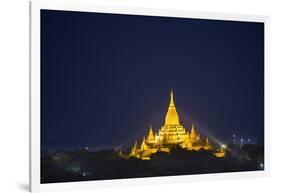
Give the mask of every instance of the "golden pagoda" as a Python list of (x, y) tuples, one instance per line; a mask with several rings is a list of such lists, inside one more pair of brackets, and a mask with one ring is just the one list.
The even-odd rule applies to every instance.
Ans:
[(159, 132), (153, 133), (152, 125), (150, 126), (148, 134), (145, 138), (144, 136), (142, 142), (139, 147), (137, 141), (135, 143), (131, 149), (130, 156), (145, 160), (149, 160), (151, 155), (157, 152), (170, 152), (172, 146), (178, 146), (188, 151), (192, 150), (197, 151), (203, 149), (209, 151), (213, 149), (209, 142), (209, 139), (207, 138), (203, 141), (201, 141), (200, 134), (196, 132), (195, 126), (193, 123), (190, 130), (186, 129), (180, 124), (180, 120), (178, 115), (174, 101), (174, 94), (171, 89), (170, 98), (170, 102), (166, 116), (164, 125), (157, 131)]

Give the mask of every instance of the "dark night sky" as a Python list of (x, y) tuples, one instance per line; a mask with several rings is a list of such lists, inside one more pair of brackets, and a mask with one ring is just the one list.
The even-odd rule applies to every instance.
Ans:
[(51, 150), (64, 148), (69, 149), (87, 146), (92, 149), (116, 147), (130, 142), (146, 133), (151, 123), (155, 131), (163, 124), (169, 101), (169, 94), (171, 86), (175, 94), (175, 101), (181, 122), (184, 126), (189, 128), (191, 123), (195, 123), (200, 131), (211, 135), (221, 140), (227, 140), (234, 134), (259, 139), (263, 139), (264, 91), (263, 81), (264, 49), (264, 25), (259, 23), (172, 18), (89, 13), (41, 10), (41, 134), (42, 148)]

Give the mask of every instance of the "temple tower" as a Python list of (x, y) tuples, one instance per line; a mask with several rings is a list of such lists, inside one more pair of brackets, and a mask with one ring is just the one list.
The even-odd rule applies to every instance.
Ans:
[(149, 131), (146, 141), (148, 144), (153, 144), (155, 141), (154, 133), (153, 132), (152, 127), (151, 125)]
[(170, 96), (170, 101), (167, 113), (166, 112), (165, 122), (163, 126), (161, 128), (159, 132), (159, 136), (157, 140), (164, 144), (168, 145), (169, 144), (179, 144), (183, 142), (186, 138), (186, 134), (185, 129), (180, 123), (179, 118), (174, 101), (174, 94), (172, 90), (171, 89)]
[(195, 130), (195, 127), (193, 123), (192, 126), (190, 134), (190, 139), (196, 139), (197, 138)]
[(170, 103), (168, 109), (168, 111), (166, 115), (165, 121), (165, 125), (180, 125), (179, 118), (174, 102), (174, 95), (172, 90), (171, 89), (170, 98)]
[(145, 141), (145, 137), (143, 137), (143, 140), (141, 144), (141, 150), (143, 151), (147, 149), (147, 145)]

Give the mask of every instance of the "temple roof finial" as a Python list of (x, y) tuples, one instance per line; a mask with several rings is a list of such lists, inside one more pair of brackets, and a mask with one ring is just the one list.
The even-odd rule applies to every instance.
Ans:
[(191, 132), (194, 133), (195, 133), (195, 125), (193, 123), (192, 126)]
[(209, 140), (207, 136), (205, 144), (208, 145), (209, 145)]
[(173, 89), (171, 87), (170, 98), (170, 106), (174, 106), (174, 98)]

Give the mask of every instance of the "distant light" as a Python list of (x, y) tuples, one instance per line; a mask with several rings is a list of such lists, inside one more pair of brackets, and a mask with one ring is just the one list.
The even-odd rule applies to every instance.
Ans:
[(260, 168), (263, 168), (264, 166), (264, 164), (262, 163), (260, 163)]
[(252, 140), (248, 139), (248, 143), (249, 142)]
[(90, 148), (86, 147), (85, 146), (85, 150), (88, 150)]
[(226, 147), (223, 143), (221, 146), (224, 150)]
[(86, 173), (84, 171), (82, 175), (85, 176), (86, 176)]
[(236, 136), (237, 135), (233, 134), (233, 138), (236, 138)]
[(243, 139), (239, 140), (242, 142), (243, 142)]

